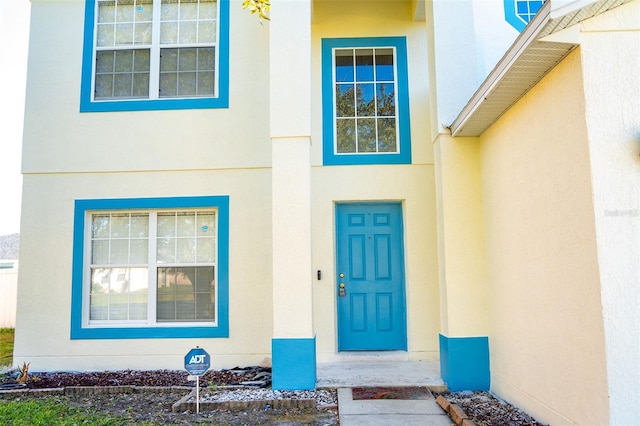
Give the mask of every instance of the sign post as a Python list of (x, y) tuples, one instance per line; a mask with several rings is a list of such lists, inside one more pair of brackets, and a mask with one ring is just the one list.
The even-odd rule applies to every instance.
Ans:
[(192, 349), (185, 355), (184, 362), (184, 366), (191, 376), (196, 376), (196, 409), (198, 415), (199, 413), (199, 377), (205, 373), (210, 367), (210, 356), (205, 350), (196, 346), (196, 348)]

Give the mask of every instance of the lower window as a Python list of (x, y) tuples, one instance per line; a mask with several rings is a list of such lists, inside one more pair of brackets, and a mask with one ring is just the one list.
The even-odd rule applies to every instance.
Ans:
[(74, 245), (74, 274), (72, 306), (72, 338), (212, 337), (228, 335), (227, 312), (228, 197), (189, 197), (181, 198), (94, 200), (77, 200)]

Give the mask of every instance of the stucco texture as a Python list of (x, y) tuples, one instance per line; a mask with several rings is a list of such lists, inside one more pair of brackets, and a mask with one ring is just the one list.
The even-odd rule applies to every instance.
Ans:
[(552, 424), (608, 424), (607, 378), (605, 364), (604, 335), (592, 198), (591, 175), (584, 108), (580, 51), (576, 50), (545, 77), (480, 138), (483, 197), (490, 302), (489, 317), (492, 391), (532, 413), (538, 420)]

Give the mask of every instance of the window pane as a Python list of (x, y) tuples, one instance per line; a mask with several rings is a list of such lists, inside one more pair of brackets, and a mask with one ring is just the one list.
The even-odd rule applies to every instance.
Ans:
[(164, 22), (161, 24), (160, 39), (160, 44), (173, 44), (177, 43), (178, 39), (178, 22)]
[(134, 39), (136, 44), (151, 44), (152, 40), (152, 23), (141, 23), (135, 25), (135, 37)]
[(175, 263), (175, 238), (163, 238), (157, 240), (157, 263)]
[(195, 235), (195, 227), (196, 223), (195, 216), (196, 216), (195, 211), (191, 213), (178, 213), (176, 218), (177, 222), (177, 236), (191, 236)]
[(202, 236), (215, 236), (215, 212), (198, 212), (197, 217), (197, 235)]
[[(215, 48), (182, 48), (180, 49), (161, 49), (160, 67), (161, 71), (160, 78), (160, 97), (190, 96), (201, 95), (214, 95), (214, 75), (213, 71), (215, 58)], [(196, 72), (201, 70), (205, 70), (209, 72)]]
[(193, 48), (185, 48), (183, 49), (179, 49), (178, 64), (178, 69), (181, 71), (193, 71), (197, 69), (197, 50)]
[(355, 119), (338, 119), (336, 124), (337, 126), (336, 137), (337, 135), (337, 153), (352, 153), (356, 152), (356, 140), (355, 123)]
[(213, 263), (215, 260), (215, 238), (197, 238), (197, 257), (196, 261), (199, 263)]
[(179, 25), (179, 36), (178, 38), (180, 43), (195, 43), (197, 34), (197, 24), (194, 20), (194, 22), (181, 22)]
[(202, 19), (215, 19), (217, 16), (216, 6), (216, 2), (211, 0), (201, 0), (199, 8), (199, 17), (202, 21)]
[(91, 270), (90, 320), (138, 320), (146, 318), (148, 275), (146, 268), (99, 268)]
[(196, 73), (194, 72), (182, 73), (182, 72), (178, 74), (178, 96), (190, 96), (196, 94)]
[(157, 318), (158, 322), (169, 321), (214, 321), (214, 267), (168, 268), (158, 268), (158, 289)]
[(357, 49), (355, 54), (356, 56), (356, 81), (373, 81), (374, 77), (373, 66), (373, 49)]
[(149, 50), (135, 50), (101, 51), (97, 53), (96, 64), (95, 99), (99, 99), (119, 97), (127, 98), (134, 97), (143, 99), (148, 97), (149, 64)]
[(130, 246), (131, 246), (130, 263), (135, 264), (144, 264), (148, 263), (148, 239), (132, 239)]
[(98, 0), (98, 23), (111, 22), (115, 21), (115, 0)]
[(175, 236), (175, 213), (158, 213), (157, 218), (157, 237), (170, 237)]
[(393, 49), (377, 49), (375, 58), (376, 62), (376, 81), (394, 81)]
[(198, 23), (198, 43), (211, 43), (215, 42), (216, 38), (216, 21), (206, 21)]
[(394, 83), (379, 83), (376, 85), (377, 106), (378, 109), (377, 114), (379, 116), (394, 116), (396, 112), (395, 109), (395, 100)]
[(193, 20), (197, 18), (198, 6), (197, 1), (191, 0), (192, 1), (186, 0), (182, 0), (180, 3), (180, 20)]
[(147, 237), (148, 235), (149, 219), (148, 214), (131, 214), (131, 237)]
[(147, 298), (146, 294), (132, 294), (129, 298), (129, 320), (143, 320), (147, 319)]
[(355, 107), (354, 86), (351, 84), (340, 84), (336, 86), (336, 117), (355, 117)]
[(134, 6), (132, 1), (122, 0), (118, 0), (116, 8), (116, 18), (118, 22), (133, 22)]
[(115, 51), (115, 63), (114, 70), (121, 73), (124, 72), (131, 72), (133, 69), (133, 51), (127, 50), (122, 51)]
[(198, 64), (197, 69), (201, 71), (213, 71), (215, 67), (215, 48), (197, 48), (198, 56)]
[(161, 6), (161, 20), (165, 21), (166, 20), (178, 20), (178, 0), (163, 0)]
[(93, 215), (92, 220), (92, 238), (104, 238), (109, 236), (109, 231), (110, 215)]
[(110, 260), (109, 264), (125, 264), (129, 263), (129, 239), (111, 239), (110, 256)]
[(91, 264), (105, 265), (109, 263), (109, 240), (97, 240), (92, 242), (92, 257)]
[(354, 82), (354, 73), (353, 50), (351, 49), (347, 50), (335, 50), (336, 74), (336, 82)]
[(366, 119), (357, 119), (357, 126), (358, 152), (376, 152), (376, 133), (375, 118), (368, 118)]
[(115, 33), (115, 45), (128, 45), (133, 44), (133, 24), (127, 23), (125, 24), (116, 24)]
[(215, 89), (214, 73), (212, 72), (197, 72), (197, 95), (204, 96), (208, 95), (213, 97)]
[(109, 300), (108, 296), (104, 295), (98, 295), (90, 294), (90, 307), (89, 320), (108, 320), (108, 304)]
[(195, 253), (195, 238), (178, 238), (177, 241), (177, 251), (176, 262), (183, 263), (194, 263), (196, 258)]
[(129, 214), (113, 214), (111, 217), (111, 233), (110, 235), (112, 238), (117, 237), (129, 237)]
[(178, 74), (176, 73), (160, 73), (160, 88), (159, 97), (173, 97), (177, 96), (178, 90), (177, 86)]
[(114, 42), (115, 26), (112, 24), (100, 24), (97, 28), (97, 46), (101, 47), (108, 46), (113, 46)]
[(378, 148), (378, 152), (397, 152), (396, 127), (396, 120), (393, 118), (382, 118), (378, 120), (378, 141), (379, 139)]
[(144, 72), (148, 78), (148, 73), (150, 69), (150, 50), (134, 50), (134, 72)]
[(376, 112), (375, 110), (374, 93), (374, 84), (357, 84), (357, 116), (361, 117), (364, 116), (375, 116)]

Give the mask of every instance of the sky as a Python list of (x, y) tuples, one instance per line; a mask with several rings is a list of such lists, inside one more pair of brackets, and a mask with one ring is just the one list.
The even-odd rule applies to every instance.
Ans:
[(0, 236), (19, 232), (22, 181), (21, 172), (21, 156), (22, 134), (28, 41), (30, 1), (26, 0), (0, 0), (0, 40), (3, 40), (3, 53), (0, 61)]

